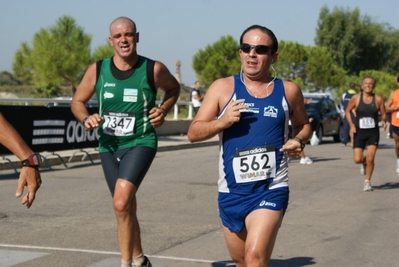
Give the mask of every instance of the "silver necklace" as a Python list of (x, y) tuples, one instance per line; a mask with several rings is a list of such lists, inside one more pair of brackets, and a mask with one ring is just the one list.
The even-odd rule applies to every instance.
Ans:
[[(242, 68), (241, 69), (240, 77), (241, 81), (250, 92), (255, 98), (259, 98), (252, 90), (248, 85), (247, 86), (243, 79)], [(268, 89), (271, 84), (274, 83), (275, 77), (273, 77), (272, 81), (271, 81), (267, 84), (266, 91), (266, 97), (269, 96), (269, 92)]]

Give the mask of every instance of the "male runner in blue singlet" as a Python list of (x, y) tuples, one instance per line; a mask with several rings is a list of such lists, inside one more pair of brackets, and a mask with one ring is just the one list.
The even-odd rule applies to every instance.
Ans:
[[(271, 30), (263, 26), (253, 25), (245, 30), (240, 37), (240, 54), (242, 69), (240, 74), (216, 80), (209, 88), (200, 108), (188, 131), (188, 139), (192, 142), (204, 140), (219, 134), (220, 144), (219, 177), (218, 185), (219, 191), (219, 213), (222, 221), (227, 247), (237, 267), (268, 266), (278, 231), (288, 204), (289, 191), (288, 184), (288, 157), (298, 157), (310, 135), (311, 130), (304, 106), (304, 101), (301, 90), (295, 83), (278, 79), (269, 75), (270, 67), (278, 58), (278, 41)], [(293, 138), (289, 139), (289, 119), (293, 129)]]

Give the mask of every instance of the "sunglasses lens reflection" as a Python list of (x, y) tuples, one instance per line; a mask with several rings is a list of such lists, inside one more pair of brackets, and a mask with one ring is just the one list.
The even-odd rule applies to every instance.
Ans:
[(259, 54), (265, 54), (269, 52), (269, 50), (270, 50), (268, 46), (264, 45), (250, 46), (252, 45), (246, 44), (245, 43), (240, 46), (241, 50), (245, 53), (250, 53), (251, 49), (254, 48), (256, 53)]

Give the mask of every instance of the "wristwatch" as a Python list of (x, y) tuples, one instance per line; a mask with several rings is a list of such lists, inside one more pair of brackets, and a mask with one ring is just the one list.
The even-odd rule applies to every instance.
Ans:
[(85, 123), (89, 117), (90, 116), (86, 116), (82, 121), (81, 125), (82, 124), (84, 127)]
[(305, 143), (302, 139), (298, 137), (294, 137), (293, 139), (299, 142), (301, 146), (301, 152), (305, 147)]
[(42, 160), (40, 154), (36, 153), (35, 153), (26, 158), (25, 160), (21, 161), (22, 166), (36, 167), (40, 165), (42, 162)]

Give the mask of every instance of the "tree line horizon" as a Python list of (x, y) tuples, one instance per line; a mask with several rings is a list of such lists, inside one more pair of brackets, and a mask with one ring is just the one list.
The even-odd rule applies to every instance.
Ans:
[[(327, 6), (323, 6), (319, 13), (314, 46), (304, 45), (297, 42), (279, 40), (279, 58), (274, 65), (278, 78), (295, 81), (305, 92), (332, 92), (339, 97), (349, 86), (349, 82), (355, 82), (359, 87), (364, 76), (371, 75), (375, 77), (377, 82), (375, 92), (385, 98), (397, 87), (396, 78), (398, 74), (399, 64), (399, 31), (386, 23), (373, 20), (369, 15), (362, 15), (358, 7), (353, 9), (338, 7), (334, 7), (331, 11)], [(93, 62), (113, 55), (113, 49), (108, 42), (99, 46), (92, 52), (90, 47), (91, 36), (83, 31), (72, 16), (61, 16), (52, 27), (39, 29), (30, 42), (24, 41), (20, 46), (14, 56), (12, 67), (12, 76), (23, 84), (35, 87), (38, 97), (57, 97), (62, 86), (68, 85), (73, 95), (88, 66)], [(225, 35), (213, 43), (200, 50), (193, 56), (191, 65), (197, 79), (203, 84), (205, 89), (216, 79), (236, 74), (240, 71), (239, 45), (237, 40), (229, 35)]]

